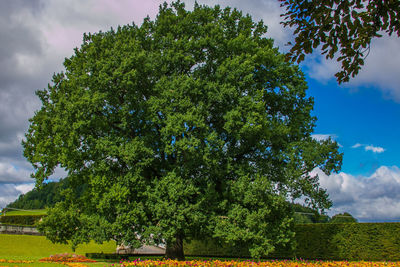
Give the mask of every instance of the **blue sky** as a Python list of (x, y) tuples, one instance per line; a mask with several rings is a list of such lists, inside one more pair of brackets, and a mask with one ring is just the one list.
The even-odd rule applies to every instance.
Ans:
[[(318, 119), (315, 133), (319, 133), (330, 134), (341, 146), (340, 151), (344, 153), (344, 159), (341, 171), (355, 175), (370, 175), (379, 167), (383, 165), (388, 166), (396, 165), (400, 167), (400, 159), (398, 156), (400, 149), (400, 144), (398, 141), (398, 134), (400, 131), (400, 124), (396, 122), (400, 119), (400, 105), (390, 99), (385, 99), (377, 88), (360, 88), (356, 91), (352, 92), (347, 88), (343, 88), (343, 86), (338, 86), (334, 80), (324, 84), (309, 78), (308, 80), (309, 88), (308, 95), (314, 97), (315, 104), (313, 113)], [(375, 151), (371, 150), (366, 150), (366, 146), (372, 146), (377, 148), (383, 148), (383, 153), (381, 149)]]
[[(313, 113), (318, 119), (314, 134), (314, 138), (325, 138), (330, 136), (341, 145), (340, 149), (344, 154), (343, 165), (340, 173), (327, 176), (317, 168), (312, 172), (319, 175), (321, 186), (327, 190), (334, 205), (327, 213), (331, 215), (341, 212), (349, 212), (361, 221), (400, 221), (400, 147), (398, 139), (400, 131), (400, 62), (400, 37), (384, 37), (373, 41), (370, 54), (366, 60), (366, 64), (358, 76), (349, 83), (339, 86), (333, 75), (340, 67), (336, 61), (327, 61), (317, 52), (308, 56), (300, 66), (306, 75), (309, 86), (308, 95), (314, 97), (315, 103)], [(84, 1), (76, 0), (63, 1), (51, 0), (11, 1), (0, 1), (0, 39), (2, 44), (0, 50), (0, 208), (33, 188), (34, 184), (30, 176), (32, 168), (22, 155), (21, 141), (29, 125), (28, 120), (41, 105), (33, 92), (47, 86), (53, 73), (61, 71), (64, 58), (71, 56), (75, 47), (80, 46), (84, 32), (106, 31), (111, 28), (134, 22), (140, 25), (144, 17), (148, 15), (153, 19), (157, 13), (161, 0), (88, 0)], [(256, 21), (262, 19), (268, 27), (268, 36), (273, 38), (282, 52), (287, 52), (289, 48), (285, 44), (293, 39), (292, 31), (282, 27), (280, 14), (282, 13), (278, 0), (197, 0), (201, 4), (237, 7), (245, 13), (249, 13)], [(194, 0), (183, 0), (189, 9), (193, 7)], [(63, 176), (63, 172), (58, 170), (54, 177)]]

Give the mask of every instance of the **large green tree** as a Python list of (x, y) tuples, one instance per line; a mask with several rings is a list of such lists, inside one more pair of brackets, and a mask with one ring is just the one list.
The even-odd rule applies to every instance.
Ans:
[(400, 37), (400, 1), (396, 0), (279, 0), (287, 12), (282, 15), (284, 18), (283, 26), (294, 27), (295, 41), (288, 56), (291, 60), (299, 62), (303, 61), (306, 54), (308, 54), (318, 47), (322, 49), (322, 54), (326, 54), (326, 58), (333, 59), (336, 55), (337, 61), (342, 62), (342, 70), (335, 74), (339, 83), (346, 82), (352, 77), (356, 76), (364, 63), (364, 59), (369, 55), (371, 39), (382, 37), (382, 33), (386, 33), (389, 35), (396, 34)]
[(310, 113), (313, 107), (313, 99), (306, 96), (307, 85), (303, 75), (297, 66), (288, 63), (273, 45), (273, 40), (265, 38), (266, 28), (261, 21), (257, 23), (237, 10), (195, 5), (194, 11), (187, 11), (180, 1), (162, 5), (155, 20), (145, 19), (141, 26), (129, 25), (105, 32), (84, 35), (83, 43), (65, 63), (65, 72), (55, 74), (49, 88), (36, 92), (43, 104), (31, 120), (31, 124), (24, 143), (24, 154), (37, 170), (33, 175), (39, 185), (59, 166), (66, 169), (70, 186), (65, 193), (65, 199), (50, 210), (41, 227), (47, 237), (56, 242), (72, 241), (75, 245), (92, 239), (99, 242), (112, 239), (137, 247), (144, 243), (167, 243), (167, 257), (183, 258), (183, 240), (210, 236), (231, 244), (249, 246), (251, 254), (256, 257), (268, 254), (276, 245), (288, 243), (293, 234), (290, 229), (292, 218), (287, 200), (302, 197), (321, 210), (330, 206), (326, 192), (319, 187), (318, 177), (310, 177), (310, 170), (320, 166), (326, 173), (340, 170), (341, 158), (337, 144), (333, 140), (317, 141), (310, 137), (316, 120)]

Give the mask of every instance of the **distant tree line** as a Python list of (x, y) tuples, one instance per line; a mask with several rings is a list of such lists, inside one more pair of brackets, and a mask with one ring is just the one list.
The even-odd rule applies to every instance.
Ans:
[(62, 192), (66, 188), (67, 184), (66, 180), (60, 180), (60, 182), (51, 182), (44, 184), (39, 188), (35, 188), (25, 194), (20, 195), (18, 199), (11, 203), (6, 206), (6, 208), (28, 209), (43, 209), (47, 207), (52, 207), (56, 203), (63, 199)]
[(358, 222), (356, 218), (353, 217), (350, 213), (346, 212), (337, 214), (331, 217), (325, 214), (321, 214), (319, 213), (315, 210), (309, 207), (304, 206), (299, 204), (292, 204), (292, 205), (294, 212), (294, 219), (296, 224), (322, 223), (351, 223)]

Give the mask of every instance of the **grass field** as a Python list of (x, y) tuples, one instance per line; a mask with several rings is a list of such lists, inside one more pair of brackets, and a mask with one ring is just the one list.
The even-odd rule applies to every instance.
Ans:
[(15, 210), (6, 211), (5, 216), (25, 215), (46, 215), (46, 210), (44, 209), (38, 209), (36, 210), (23, 211)]
[[(35, 261), (32, 263), (7, 263), (0, 262), (0, 267), (5, 266), (61, 266), (60, 264), (46, 263), (39, 263), (38, 260), (45, 257), (49, 257), (51, 255), (65, 253), (73, 253), (70, 245), (54, 244), (43, 236), (17, 235), (0, 234), (0, 259), (7, 260), (14, 260)], [(88, 244), (83, 244), (79, 246), (74, 253), (82, 255), (86, 253), (114, 253), (116, 250), (116, 246), (115, 242), (108, 242), (101, 245), (92, 242)], [(87, 265), (97, 265), (101, 263), (89, 264)]]

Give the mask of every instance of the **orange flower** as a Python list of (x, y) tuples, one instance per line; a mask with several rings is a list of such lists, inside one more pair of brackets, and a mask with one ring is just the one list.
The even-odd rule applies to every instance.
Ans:
[(5, 263), (33, 263), (33, 261), (23, 260), (10, 260), (0, 259), (0, 262)]
[(81, 255), (71, 254), (66, 253), (64, 254), (51, 255), (50, 257), (43, 258), (38, 261), (43, 262), (59, 262), (64, 264), (68, 262), (96, 262), (96, 261), (89, 259), (84, 256)]

